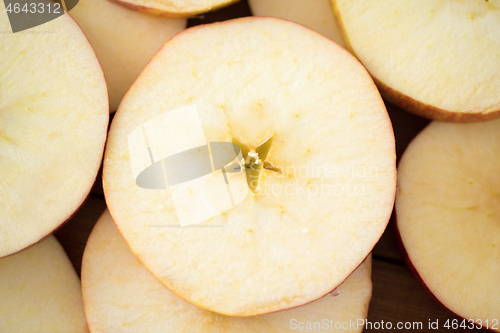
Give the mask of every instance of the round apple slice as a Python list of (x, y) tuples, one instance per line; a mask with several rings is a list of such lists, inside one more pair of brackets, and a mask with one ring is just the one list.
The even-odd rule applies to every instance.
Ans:
[(345, 45), (331, 8), (330, 0), (249, 0), (249, 4), (254, 15), (259, 16), (272, 16), (290, 20), (304, 25), (324, 35), (345, 48)]
[(155, 53), (172, 37), (186, 27), (187, 20), (183, 19), (166, 19), (142, 14), (106, 0), (80, 0), (78, 4), (70, 13), (82, 28), (92, 45), (102, 66), (108, 87), (110, 106), (110, 111), (115, 112), (121, 100), (126, 92)]
[(223, 7), (238, 1), (239, 0), (188, 0), (190, 1), (182, 0), (111, 0), (119, 4), (130, 8), (137, 11), (143, 12), (147, 14), (173, 18), (187, 18)]
[(384, 231), (391, 213), (395, 194), (395, 148), (392, 127), (382, 100), (369, 75), (354, 57), (329, 39), (296, 23), (276, 18), (250, 17), (188, 29), (171, 39), (151, 61), (122, 101), (110, 130), (103, 171), (103, 185), (110, 213), (132, 250), (152, 273), (178, 296), (202, 308), (225, 315), (250, 316), (296, 307), (320, 298), (340, 285), (367, 256)]
[(500, 119), (476, 124), (450, 124), (434, 122), (421, 132), (408, 147), (399, 164), (398, 189), (396, 202), (397, 226), (409, 260), (427, 288), (445, 307), (463, 318), (474, 320), (477, 324), (499, 331), (500, 323), (496, 324), (500, 317), (500, 289), (497, 282), (500, 271), (500, 174)]
[(432, 119), (459, 122), (466, 122), (486, 120), (500, 116), (500, 14), (500, 0), (473, 1), (397, 0), (372, 1), (358, 0), (332, 0), (338, 23), (343, 33), (345, 42), (372, 75), (379, 87), (383, 96), (391, 102), (413, 113)]
[(210, 332), (240, 333), (251, 332), (293, 332), (300, 328), (309, 330), (314, 327), (319, 332), (317, 323), (321, 323), (321, 329), (346, 332), (362, 332), (372, 291), (371, 274), (371, 257), (367, 258), (364, 263), (349, 276), (336, 292), (312, 303), (293, 309), (276, 313), (244, 318), (225, 317), (199, 308), (178, 298), (153, 277), (135, 257), (113, 223), (107, 210), (98, 221), (87, 243), (82, 264), (82, 286), (85, 309), (90, 330), (95, 333), (102, 332), (169, 332), (184, 333), (197, 332), (201, 333)]
[(0, 259), (0, 332), (28, 333), (37, 332), (68, 332), (81, 333), (88, 332), (83, 306), (80, 282), (72, 265), (58, 241), (52, 235), (48, 238), (32, 247), (9, 257)]
[(94, 182), (101, 163), (106, 137), (109, 115), (107, 91), (103, 73), (94, 52), (81, 29), (69, 15), (65, 15), (25, 32), (12, 33), (3, 3), (0, 3), (0, 32), (0, 103), (0, 216), (0, 257), (14, 253), (42, 239), (67, 220), (84, 201)]

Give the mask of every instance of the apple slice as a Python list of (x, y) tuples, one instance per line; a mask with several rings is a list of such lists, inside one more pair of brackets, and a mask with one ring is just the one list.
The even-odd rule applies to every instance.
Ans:
[(85, 309), (90, 330), (95, 333), (100, 332), (169, 332), (184, 333), (197, 332), (201, 333), (208, 332), (242, 333), (249, 332), (293, 332), (300, 328), (305, 329), (311, 327), (319, 331), (317, 323), (321, 323), (322, 329), (350, 332), (362, 332), (372, 291), (371, 277), (371, 257), (367, 258), (363, 264), (339, 287), (335, 294), (328, 295), (317, 301), (295, 309), (259, 316), (243, 318), (225, 317), (196, 307), (178, 298), (153, 277), (135, 257), (113, 223), (107, 210), (99, 219), (87, 243), (82, 264), (82, 285)]
[(42, 239), (67, 220), (85, 200), (95, 180), (102, 159), (109, 117), (108, 100), (105, 80), (96, 56), (81, 29), (69, 15), (64, 15), (28, 31), (13, 34), (10, 29), (3, 1), (0, 5), (0, 100), (0, 216), (0, 257), (14, 253)]
[(383, 96), (391, 102), (411, 112), (432, 119), (460, 122), (482, 121), (500, 116), (500, 9), (500, 0), (471, 1), (399, 0), (370, 1), (360, 0), (332, 0), (338, 23), (343, 31), (345, 42), (372, 75)]
[(324, 35), (345, 48), (345, 45), (339, 28), (332, 13), (331, 5), (329, 0), (249, 0), (249, 4), (253, 14), (257, 16), (273, 16), (293, 21), (306, 26)]
[(178, 296), (202, 308), (225, 315), (248, 316), (288, 309), (316, 300), (339, 286), (369, 254), (385, 229), (392, 210), (395, 192), (395, 148), (392, 127), (382, 100), (369, 75), (354, 57), (329, 39), (296, 23), (276, 18), (248, 17), (189, 29), (177, 35), (155, 56), (125, 96), (111, 126), (103, 170), (103, 185), (110, 213), (132, 250), (152, 273)]
[(433, 122), (416, 137), (402, 157), (399, 168), (396, 208), (398, 229), (409, 260), (427, 288), (446, 308), (466, 319), (472, 319), (478, 324), (500, 332), (500, 289), (498, 277), (500, 273), (500, 175), (500, 119), (476, 124), (452, 124)]
[(110, 103), (110, 111), (115, 112), (121, 100), (126, 92), (155, 53), (172, 37), (186, 27), (187, 20), (183, 19), (166, 19), (142, 14), (106, 0), (80, 0), (78, 4), (70, 13), (82, 28), (92, 45), (102, 66), (108, 87)]
[(229, 5), (240, 0), (159, 0), (111, 0), (119, 4), (130, 8), (137, 11), (152, 15), (161, 16), (171, 18), (186, 18), (207, 12)]
[(79, 333), (88, 332), (83, 306), (80, 282), (72, 265), (58, 241), (52, 235), (30, 248), (9, 257), (0, 259), (0, 332), (28, 333), (37, 332), (66, 332)]

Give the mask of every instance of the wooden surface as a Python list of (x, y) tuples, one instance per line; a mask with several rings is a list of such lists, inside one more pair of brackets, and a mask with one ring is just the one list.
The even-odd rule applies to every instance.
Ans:
[[(404, 261), (404, 257), (399, 249), (394, 222), (392, 217), (388, 227), (373, 252), (373, 272), (372, 276), (374, 288), (368, 318), (372, 323), (391, 322), (394, 327), (400, 322), (406, 323), (422, 322), (424, 328), (419, 331), (427, 332), (432, 331), (427, 328), (429, 320), (434, 321), (439, 320), (439, 329), (432, 332), (464, 332), (470, 330), (448, 330), (442, 326), (447, 319), (459, 319), (433, 300), (413, 276)], [(88, 200), (74, 217), (64, 226), (56, 232), (56, 236), (66, 250), (76, 270), (80, 275), (81, 261), (86, 241), (96, 221), (106, 207), (100, 180), (98, 180)], [(428, 120), (407, 113), (391, 105), (387, 104), (388, 111), (393, 123), (396, 139), (398, 160), (406, 147), (416, 134), (428, 124)], [(250, 15), (250, 11), (245, 0), (236, 4), (205, 16), (189, 20), (189, 26), (218, 21)], [(382, 332), (387, 330), (365, 329), (365, 332)], [(398, 331), (417, 331), (417, 329), (403, 330)]]

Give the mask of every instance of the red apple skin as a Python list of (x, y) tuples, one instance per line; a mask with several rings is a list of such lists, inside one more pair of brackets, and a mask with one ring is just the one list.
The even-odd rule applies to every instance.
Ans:
[[(429, 119), (441, 121), (461, 123), (478, 122), (494, 119), (500, 117), (500, 110), (491, 111), (486, 114), (482, 113), (456, 112), (445, 110), (423, 103), (401, 93), (391, 88), (372, 75), (372, 78), (377, 86), (383, 98), (395, 105), (413, 114)], [(346, 48), (357, 58), (359, 58), (354, 51), (349, 39), (344, 28), (344, 24), (335, 0), (331, 0), (333, 12), (339, 26), (342, 37), (346, 45)]]
[(407, 111), (422, 117), (435, 120), (460, 123), (479, 122), (494, 119), (500, 117), (500, 110), (493, 111), (486, 114), (480, 113), (467, 113), (447, 111), (418, 101), (410, 97), (406, 96), (395, 90), (389, 87), (373, 76), (373, 79), (379, 89), (382, 96), (391, 103)]
[[(394, 214), (394, 218), (396, 230), (398, 246), (401, 253), (407, 266), (415, 278), (427, 293), (433, 300), (444, 308), (453, 315), (457, 317), (465, 320), (469, 320), (468, 318), (464, 318), (458, 314), (454, 312), (445, 306), (432, 292), (423, 280), (413, 264), (412, 263), (406, 250), (404, 246), (397, 222), (397, 215), (395, 209)], [(480, 327), (495, 332), (491, 329), (485, 327), (474, 322), (475, 327)]]
[(191, 17), (211, 11), (216, 10), (234, 3), (240, 0), (225, 0), (225, 2), (220, 4), (221, 5), (214, 6), (207, 10), (196, 11), (184, 12), (169, 12), (158, 10), (153, 8), (129, 3), (119, 0), (108, 0), (135, 11), (150, 15), (162, 17), (175, 19), (180, 18), (187, 18)]
[[(102, 163), (103, 159), (102, 157), (100, 167), (97, 173), (96, 173), (94, 182), (85, 198), (82, 201), (76, 209), (68, 218), (64, 220), (51, 232), (46, 235), (36, 242), (30, 245), (12, 253), (2, 257), (0, 257), (0, 259), (5, 258), (18, 253), (32, 247), (33, 246), (41, 242), (59, 230), (75, 216), (83, 206), (88, 199), (91, 195), (93, 191), (92, 190), (94, 187), (98, 182), (98, 178), (99, 174), (102, 174), (102, 168), (103, 164)], [(104, 146), (103, 148), (103, 153), (104, 151)]]
[(7, 255), (0, 257), (0, 259), (8, 257), (17, 254), (38, 244), (53, 234), (61, 228), (70, 220), (76, 215), (90, 196), (90, 191), (88, 194), (82, 202), (74, 212), (51, 232), (41, 238), (37, 241), (27, 246)]

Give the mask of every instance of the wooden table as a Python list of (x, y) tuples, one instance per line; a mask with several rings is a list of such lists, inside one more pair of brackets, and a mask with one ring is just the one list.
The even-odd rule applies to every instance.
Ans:
[[(403, 254), (399, 247), (395, 225), (392, 217), (388, 227), (373, 251), (373, 271), (372, 276), (374, 288), (368, 318), (372, 323), (391, 322), (394, 327), (400, 322), (405, 323), (414, 323), (421, 322), (424, 328), (419, 330), (425, 332), (432, 331), (427, 328), (429, 320), (433, 322), (439, 319), (439, 328), (431, 332), (460, 332), (471, 331), (462, 329), (453, 330), (444, 328), (443, 324), (449, 319), (460, 319), (449, 312), (430, 297), (412, 274), (405, 263)], [(80, 274), (83, 251), (88, 237), (96, 221), (106, 207), (99, 175), (98, 180), (88, 200), (74, 217), (55, 234), (65, 249), (76, 270)], [(408, 144), (430, 121), (407, 113), (387, 103), (388, 111), (394, 127), (398, 160)], [(188, 25), (191, 26), (251, 15), (250, 10), (246, 1), (240, 1), (239, 3), (201, 17), (189, 20)], [(388, 330), (376, 329), (365, 329), (365, 332), (380, 332)], [(417, 329), (403, 330), (397, 331), (417, 331)], [(472, 331), (480, 331), (478, 328)]]

